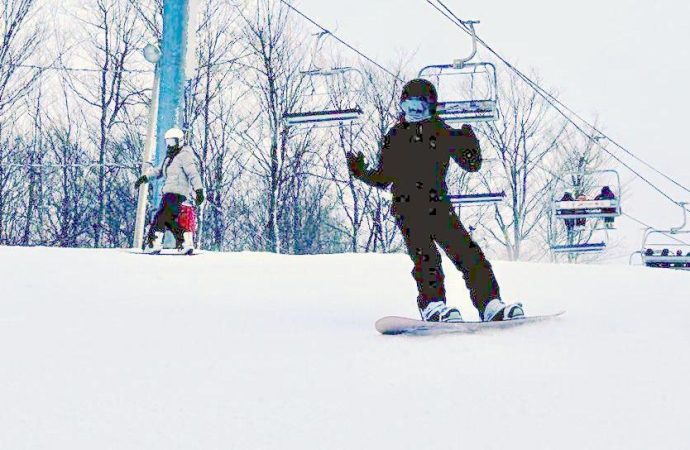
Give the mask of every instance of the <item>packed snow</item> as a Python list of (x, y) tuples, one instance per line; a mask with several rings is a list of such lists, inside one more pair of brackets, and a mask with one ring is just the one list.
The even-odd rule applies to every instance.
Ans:
[[(641, 267), (493, 262), (506, 301), (523, 301), (528, 315), (568, 310), (564, 316), (550, 321), (469, 335), (419, 336), (379, 336), (373, 322), (385, 315), (417, 316), (410, 259), (404, 254), (357, 254), (292, 256), (258, 253), (207, 253), (193, 257), (136, 255), (123, 250), (60, 249), (0, 247), (0, 449), (301, 449), (675, 449), (690, 448), (690, 326), (690, 273)], [(449, 302), (460, 307), (466, 319), (477, 319), (460, 274), (444, 259)]]

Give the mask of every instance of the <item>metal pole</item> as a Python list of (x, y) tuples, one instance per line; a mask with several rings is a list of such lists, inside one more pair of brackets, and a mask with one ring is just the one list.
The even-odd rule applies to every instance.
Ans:
[[(151, 163), (153, 150), (156, 145), (156, 128), (158, 104), (159, 86), (160, 77), (158, 67), (158, 65), (156, 65), (152, 91), (152, 98), (149, 112), (148, 127), (146, 139), (142, 157), (141, 173), (143, 174), (145, 170)], [(138, 193), (137, 209), (135, 223), (135, 231), (133, 247), (138, 249), (142, 248), (143, 242), (143, 235), (147, 213), (148, 190), (149, 186), (145, 183), (140, 186)]]
[[(162, 55), (159, 63), (160, 79), (160, 94), (156, 130), (157, 140), (155, 158), (155, 164), (158, 168), (163, 162), (166, 152), (166, 146), (162, 137), (166, 131), (174, 126), (178, 126), (178, 115), (182, 100), (185, 79), (184, 70), (187, 41), (188, 0), (164, 0), (163, 5), (163, 27), (161, 47)], [(162, 180), (155, 180), (153, 183), (152, 204), (157, 207), (161, 199)]]

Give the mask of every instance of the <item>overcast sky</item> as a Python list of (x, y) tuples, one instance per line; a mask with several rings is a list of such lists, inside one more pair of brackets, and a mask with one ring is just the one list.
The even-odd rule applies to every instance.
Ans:
[[(592, 122), (597, 115), (604, 131), (637, 155), (685, 185), (690, 185), (690, 146), (685, 135), (690, 101), (690, 2), (675, 0), (640, 1), (622, 0), (582, 0), (575, 2), (557, 2), (544, 0), (500, 1), (485, 0), (476, 1), (446, 0), (446, 4), (461, 18), (481, 20), (477, 33), (500, 53), (524, 71), (537, 70), (546, 87), (559, 91), (561, 100)], [(413, 67), (448, 62), (470, 50), (470, 39), (423, 0), (298, 0), (293, 4), (312, 18), (370, 56), (383, 63), (392, 61), (402, 52), (414, 52)], [(675, 226), (681, 218), (679, 209), (639, 181), (633, 181), (628, 187), (623, 210), (652, 225), (663, 227)], [(616, 253), (625, 253), (641, 244), (641, 226), (625, 218), (620, 220), (619, 236), (626, 238), (626, 249)], [(635, 167), (651, 178), (678, 200), (690, 200), (690, 194), (660, 180), (636, 162)], [(624, 181), (636, 179), (624, 168), (620, 170)]]

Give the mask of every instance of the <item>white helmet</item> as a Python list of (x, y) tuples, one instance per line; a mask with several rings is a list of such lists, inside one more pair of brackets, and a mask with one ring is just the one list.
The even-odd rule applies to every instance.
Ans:
[(184, 143), (184, 134), (182, 130), (176, 127), (174, 127), (166, 131), (164, 138), (168, 147), (173, 147), (175, 146), (182, 147)]

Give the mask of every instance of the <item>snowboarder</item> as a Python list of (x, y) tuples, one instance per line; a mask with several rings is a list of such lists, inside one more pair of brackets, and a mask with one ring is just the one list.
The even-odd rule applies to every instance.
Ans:
[(380, 151), (377, 169), (368, 169), (362, 154), (347, 153), (348, 166), (352, 176), (372, 186), (383, 189), (391, 186), (392, 196), (391, 212), (401, 232), (414, 267), (412, 273), (418, 288), (417, 304), (424, 321), (461, 322), (463, 317), (457, 308), (447, 306), (441, 257), (435, 243), (440, 245), (458, 270), (462, 272), (473, 303), (483, 321), (505, 320), (525, 317), (521, 304), (505, 304), (501, 299), (498, 284), (490, 263), (461, 223), (449, 201), (445, 178), (451, 157), (466, 171), (475, 172), (480, 169), (482, 161), (479, 142), (470, 126), (464, 124), (460, 130), (449, 127), (436, 113), (437, 95), (435, 87), (427, 80), (415, 79), (404, 85), (400, 104), (402, 112), (399, 122), (388, 131)]
[(164, 233), (167, 227), (175, 237), (178, 250), (182, 253), (189, 254), (193, 253), (193, 233), (182, 228), (178, 222), (178, 218), (183, 204), (193, 191), (196, 207), (204, 202), (204, 193), (199, 173), (195, 164), (191, 147), (184, 145), (184, 133), (178, 128), (171, 128), (165, 134), (167, 153), (160, 168), (148, 168), (145, 172), (135, 183), (135, 188), (139, 189), (140, 185), (153, 179), (164, 178), (164, 184), (162, 188), (162, 198), (160, 206), (154, 217), (149, 229), (146, 245), (147, 250), (151, 253), (156, 254), (160, 253), (162, 249)]
[[(609, 186), (604, 186), (602, 189), (600, 194), (595, 197), (595, 200), (613, 200), (616, 198), (614, 193), (611, 190)], [(604, 220), (605, 224), (605, 228), (612, 229), (614, 224), (614, 217), (605, 217)], [(603, 208), (601, 212), (609, 214), (611, 213), (615, 213), (616, 209), (614, 208)]]

